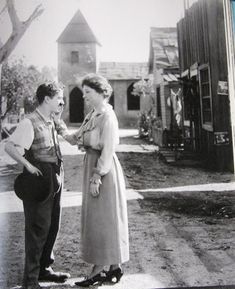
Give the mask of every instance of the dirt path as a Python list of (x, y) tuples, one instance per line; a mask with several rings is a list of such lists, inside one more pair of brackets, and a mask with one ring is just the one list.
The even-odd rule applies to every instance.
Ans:
[[(138, 190), (149, 189), (148, 193), (140, 190), (140, 199), (128, 201), (129, 226), (130, 234), (130, 261), (124, 265), (125, 274), (120, 284), (115, 285), (115, 289), (143, 289), (185, 286), (228, 285), (235, 284), (235, 192), (164, 192), (164, 188), (168, 187), (216, 182), (229, 182), (234, 179), (232, 173), (216, 173), (197, 167), (179, 167), (167, 165), (161, 161), (156, 153), (119, 153), (118, 155), (123, 167), (128, 187)], [(24, 249), (24, 242), (23, 213), (9, 213), (0, 215), (0, 289), (8, 289), (15, 284), (20, 284), (23, 271)], [(81, 278), (89, 272), (90, 266), (83, 263), (80, 257), (80, 207), (63, 208), (61, 228), (55, 248), (56, 261), (54, 269), (69, 271), (73, 278)], [(64, 160), (65, 168), (65, 191), (81, 191), (82, 175), (82, 163), (83, 155), (77, 156), (65, 156)], [(11, 190), (14, 173), (14, 168), (12, 174), (4, 177), (5, 190)], [(73, 280), (66, 285), (49, 284), (46, 288), (71, 288)], [(122, 139), (122, 143), (130, 142), (134, 144), (142, 140), (126, 138)], [(153, 188), (162, 188), (162, 192), (152, 192)], [(114, 286), (106, 285), (101, 287), (110, 289)]]
[[(126, 276), (120, 288), (155, 288), (176, 286), (190, 286), (223, 285), (235, 284), (235, 246), (234, 242), (235, 222), (235, 199), (234, 192), (181, 192), (177, 193), (167, 192), (150, 192), (140, 193), (144, 199), (128, 201), (128, 205), (130, 232), (130, 245), (131, 259), (125, 266)], [(123, 167), (128, 187), (138, 190), (167, 187), (220, 182), (229, 182), (233, 180), (233, 174), (209, 171), (200, 167), (180, 167), (168, 165), (161, 161), (156, 153), (117, 153)], [(79, 172), (82, 168), (81, 161), (67, 156), (65, 164), (69, 164), (66, 175), (65, 186), (67, 190), (73, 190), (81, 186), (81, 176)], [(122, 143), (140, 144), (143, 140), (129, 138), (122, 139)], [(82, 276), (84, 266), (80, 263), (80, 271)], [(67, 259), (73, 258), (72, 253)], [(63, 257), (60, 264), (63, 264)], [(79, 245), (79, 239), (76, 244)]]
[[(235, 199), (234, 192), (226, 192), (222, 197), (220, 193), (206, 193), (202, 192), (198, 193), (196, 197), (190, 192), (173, 194), (171, 193), (159, 193), (153, 196), (148, 196), (143, 199), (138, 201), (145, 220), (145, 226), (151, 229), (146, 232), (145, 238), (149, 241), (147, 247), (151, 246), (152, 250), (151, 261), (155, 260), (156, 267), (154, 273), (163, 284), (169, 280), (168, 286), (191, 286), (224, 285), (235, 284), (235, 279), (234, 273), (235, 267), (235, 247), (234, 243), (235, 221), (234, 217), (235, 207), (230, 205), (230, 211), (233, 216), (227, 216), (224, 204), (224, 199), (231, 200), (233, 204)], [(154, 268), (153, 263), (149, 267), (149, 269)], [(223, 209), (223, 214), (219, 206)], [(136, 215), (141, 214), (136, 211)], [(151, 228), (151, 224), (156, 229)], [(214, 211), (210, 211), (213, 207)]]

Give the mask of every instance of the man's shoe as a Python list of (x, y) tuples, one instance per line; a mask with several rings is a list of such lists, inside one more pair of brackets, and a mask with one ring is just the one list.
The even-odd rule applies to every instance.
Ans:
[(50, 266), (49, 268), (47, 268), (43, 271), (40, 272), (39, 277), (39, 281), (48, 281), (61, 283), (65, 282), (69, 277), (70, 279), (70, 274), (68, 273), (59, 272), (55, 272)]

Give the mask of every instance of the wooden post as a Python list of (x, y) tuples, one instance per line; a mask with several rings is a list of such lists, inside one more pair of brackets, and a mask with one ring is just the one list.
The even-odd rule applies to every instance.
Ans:
[(2, 64), (0, 64), (0, 142), (2, 139), (2, 93), (1, 88), (2, 76), (1, 78), (2, 72)]
[(189, 1), (187, 0), (183, 0), (184, 10), (184, 18), (186, 14), (186, 11), (189, 7)]
[(184, 8), (184, 15), (185, 17), (186, 5), (186, 0), (183, 0)]
[(233, 22), (235, 21), (234, 17), (235, 15), (232, 14), (232, 7), (231, 0), (223, 0), (225, 26), (226, 46), (227, 53), (228, 73), (228, 84), (229, 90), (230, 110), (231, 126), (232, 130), (232, 134), (233, 156), (233, 163), (234, 175), (235, 173), (235, 60), (234, 56), (235, 50), (235, 35), (234, 26)]

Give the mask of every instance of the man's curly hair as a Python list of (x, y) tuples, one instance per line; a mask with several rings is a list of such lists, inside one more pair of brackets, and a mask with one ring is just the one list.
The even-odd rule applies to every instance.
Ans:
[(37, 99), (39, 104), (43, 103), (45, 96), (50, 96), (48, 97), (52, 98), (60, 91), (64, 89), (64, 88), (63, 84), (55, 82), (47, 82), (42, 84), (37, 88), (36, 95)]

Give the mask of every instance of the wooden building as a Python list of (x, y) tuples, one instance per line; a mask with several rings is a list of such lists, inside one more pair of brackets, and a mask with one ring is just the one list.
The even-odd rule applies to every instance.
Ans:
[[(227, 51), (228, 73), (228, 82), (229, 94), (230, 110), (231, 120), (232, 134), (233, 154), (234, 156), (235, 150), (235, 57), (234, 59), (235, 51), (235, 1), (233, 0), (225, 0), (223, 1), (224, 7), (225, 25), (226, 45)], [(234, 174), (235, 172), (235, 157), (233, 157), (233, 162)]]
[(233, 164), (232, 140), (231, 129), (230, 107), (228, 91), (228, 73), (226, 51), (225, 29), (223, 5), (223, 0), (197, 0), (186, 12), (184, 18), (177, 23), (179, 54), (179, 63), (183, 88), (184, 122), (185, 139), (187, 140), (188, 148), (193, 151), (200, 153), (204, 158), (208, 160), (212, 167), (221, 170), (233, 170)]
[[(153, 74), (153, 82), (155, 98), (155, 113), (159, 125), (152, 128), (153, 141), (160, 146), (166, 146), (168, 141), (162, 136), (165, 132), (169, 137), (175, 134), (174, 128), (175, 122), (175, 115), (173, 109), (173, 105), (172, 101), (174, 96), (181, 98), (181, 92), (179, 80), (178, 50), (177, 35), (177, 31), (176, 27), (152, 27), (150, 33), (150, 43), (149, 66), (149, 70), (150, 74)], [(180, 128), (181, 124), (179, 124)]]

